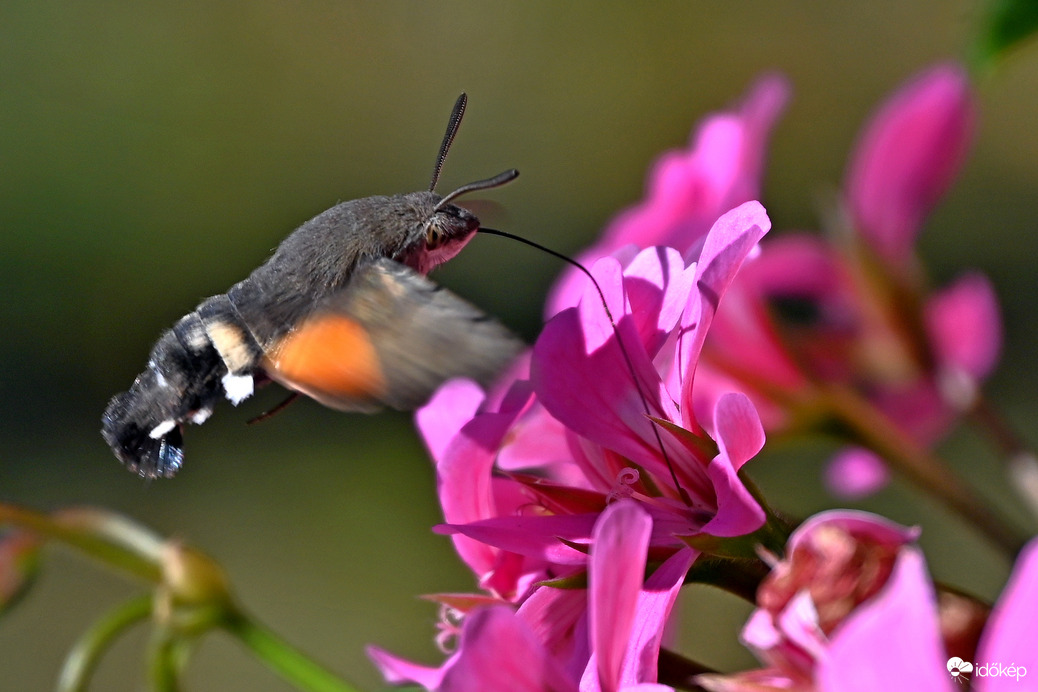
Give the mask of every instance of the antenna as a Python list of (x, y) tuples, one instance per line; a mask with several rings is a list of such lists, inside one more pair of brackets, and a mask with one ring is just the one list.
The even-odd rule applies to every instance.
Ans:
[(519, 171), (513, 168), (503, 172), (491, 178), (478, 181), (467, 184), (455, 190), (444, 197), (436, 204), (433, 211), (438, 211), (453, 200), (462, 195), (470, 192), (488, 189), (502, 186), (510, 182), (518, 177)]
[(458, 98), (455, 103), (450, 116), (445, 134), (440, 147), (433, 173), (429, 189), (430, 192), (435, 190), (444, 161), (460, 126), (465, 110), (467, 103), (467, 95), (463, 92)]
[(577, 268), (590, 279), (596, 290), (606, 315), (609, 320), (625, 362), (642, 404), (644, 413), (650, 421), (654, 435), (664, 461), (670, 473), (671, 479), (677, 489), (682, 500), (687, 506), (692, 506), (691, 498), (678, 479), (659, 432), (659, 424), (652, 417), (646, 396), (641, 387), (629, 353), (623, 342), (617, 324), (607, 303), (604, 293), (596, 279), (586, 267), (573, 258), (528, 239), (501, 230), (479, 227), (478, 232), (514, 240), (549, 254)]

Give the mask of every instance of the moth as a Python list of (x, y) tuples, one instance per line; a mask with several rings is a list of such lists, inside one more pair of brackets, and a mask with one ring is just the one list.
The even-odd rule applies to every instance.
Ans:
[(433, 268), (455, 256), (481, 227), (477, 216), (452, 202), (463, 194), (505, 185), (519, 174), (515, 169), (464, 186), (443, 197), (435, 192), (441, 169), (461, 121), (468, 98), (462, 93), (451, 114), (428, 190), (392, 196), (375, 196), (340, 203), (309, 220), (287, 236), (266, 262), (225, 293), (207, 298), (161, 335), (151, 351), (146, 368), (127, 391), (113, 397), (102, 417), (102, 436), (120, 461), (143, 478), (172, 477), (184, 464), (182, 431), (186, 425), (206, 422), (220, 398), (237, 405), (251, 395), (257, 385), (270, 380), (337, 410), (370, 412), (386, 406), (404, 411), (422, 405), (442, 382), (461, 375), (486, 384), (523, 349), (523, 343), (499, 322), (424, 276)]

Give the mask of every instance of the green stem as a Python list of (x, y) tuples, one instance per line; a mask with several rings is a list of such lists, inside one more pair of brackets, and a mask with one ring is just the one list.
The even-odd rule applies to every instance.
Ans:
[(161, 568), (157, 563), (130, 548), (119, 544), (107, 537), (98, 536), (88, 528), (39, 512), (9, 504), (0, 503), (0, 525), (13, 524), (36, 533), (45, 538), (58, 540), (79, 550), (105, 564), (123, 570), (152, 583), (158, 583), (161, 579)]
[(675, 688), (692, 692), (699, 692), (706, 689), (695, 683), (694, 679), (697, 675), (717, 673), (716, 671), (695, 661), (686, 658), (665, 648), (660, 648), (658, 662), (658, 682)]
[(741, 469), (738, 474), (744, 485), (758, 503), (765, 513), (766, 519), (765, 524), (753, 534), (764, 549), (776, 555), (781, 555), (785, 549), (787, 541), (799, 522), (793, 522), (778, 514), (769, 504), (757, 485)]
[(132, 599), (110, 611), (81, 635), (66, 658), (57, 685), (58, 692), (81, 692), (87, 689), (90, 680), (102, 656), (117, 637), (130, 627), (149, 618), (152, 611), (152, 598), (146, 595)]
[(751, 604), (756, 604), (756, 597), (759, 586), (769, 573), (769, 567), (759, 559), (717, 557), (703, 554), (696, 560), (686, 576), (685, 583), (695, 583), (706, 584), (719, 588), (732, 594)]
[(358, 692), (358, 688), (347, 683), (297, 650), (282, 639), (278, 635), (239, 611), (228, 612), (222, 623), (222, 627), (229, 633), (241, 641), (252, 653), (283, 678), (298, 688), (312, 692)]
[(1003, 456), (1008, 459), (1023, 454), (1036, 456), (1024, 440), (1005, 419), (992, 402), (982, 395), (978, 394), (977, 400), (970, 412), (971, 419), (985, 431)]
[(820, 389), (828, 408), (837, 419), (851, 428), (863, 444), (882, 456), (913, 483), (942, 501), (951, 509), (984, 534), (1013, 560), (1028, 539), (1020, 531), (980, 499), (977, 491), (969, 487), (942, 461), (908, 436), (886, 416), (877, 411), (872, 405), (847, 388), (836, 386), (828, 386)]
[(1010, 484), (1034, 515), (1038, 517), (1038, 455), (989, 400), (981, 394), (970, 412), (972, 421), (985, 432), (1002, 455), (1005, 472), (1009, 479)]
[(177, 637), (167, 631), (157, 631), (149, 653), (149, 678), (154, 692), (178, 692), (181, 688), (179, 682), (180, 674), (187, 655), (185, 648), (188, 645), (183, 638)]

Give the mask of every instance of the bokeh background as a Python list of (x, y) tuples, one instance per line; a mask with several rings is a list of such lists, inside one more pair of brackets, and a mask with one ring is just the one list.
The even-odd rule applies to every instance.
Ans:
[[(777, 229), (814, 229), (840, 181), (856, 132), (875, 104), (912, 73), (938, 60), (964, 56), (975, 35), (978, 3), (959, 0), (772, 3), (414, 2), (63, 2), (8, 0), (0, 8), (0, 497), (42, 509), (83, 504), (107, 506), (201, 547), (223, 562), (247, 608), (298, 646), (369, 690), (382, 684), (362, 652), (369, 642), (433, 663), (436, 609), (416, 594), (473, 587), (446, 540), (429, 532), (439, 519), (431, 467), (406, 415), (349, 416), (303, 401), (262, 425), (246, 428), (243, 421), (280, 400), (273, 387), (236, 410), (224, 405), (204, 427), (189, 430), (186, 467), (175, 480), (146, 484), (119, 467), (97, 434), (107, 397), (129, 385), (159, 333), (200, 301), (244, 277), (296, 225), (342, 199), (425, 188), (449, 109), (462, 89), (470, 94), (470, 109), (442, 178), (441, 191), (515, 166), (523, 172), (517, 183), (486, 195), (502, 205), (492, 224), (568, 252), (585, 246), (616, 211), (640, 198), (646, 169), (661, 151), (685, 144), (696, 119), (733, 101), (762, 71), (779, 70), (790, 78), (795, 97), (772, 138), (764, 200)], [(1038, 229), (1038, 49), (1019, 50), (994, 73), (977, 77), (981, 120), (974, 150), (961, 177), (922, 235), (921, 251), (936, 282), (971, 266), (991, 274), (1005, 305), (1005, 360), (988, 391), (1034, 441)], [(56, 548), (34, 593), (0, 622), (0, 689), (40, 690), (52, 687), (64, 654), (82, 630), (109, 608), (141, 588)], [(560, 266), (551, 258), (489, 236), (477, 239), (436, 278), (534, 338), (545, 290)], [(863, 505), (926, 527), (923, 542), (937, 577), (990, 597), (999, 590), (1009, 567), (966, 529), (898, 483)], [(749, 608), (705, 589), (686, 589), (680, 648), (719, 668), (750, 664), (733, 639)], [(805, 515), (832, 504), (819, 489), (818, 475), (827, 447), (773, 449), (750, 464), (751, 472), (777, 506)], [(201, 691), (289, 689), (232, 641), (217, 634), (202, 641), (187, 674), (187, 689)], [(1023, 516), (976, 433), (954, 435), (943, 449), (991, 498)], [(143, 689), (144, 629), (122, 640), (100, 671), (94, 690)]]

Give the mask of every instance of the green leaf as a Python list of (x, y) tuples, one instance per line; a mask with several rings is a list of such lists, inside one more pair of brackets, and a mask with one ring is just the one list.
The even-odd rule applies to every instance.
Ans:
[(536, 582), (540, 586), (544, 586), (554, 588), (576, 590), (588, 588), (588, 576), (586, 571), (582, 571), (569, 576), (546, 580)]
[(990, 67), (1010, 50), (1016, 47), (1038, 31), (1038, 3), (1034, 0), (989, 0), (982, 18), (980, 32), (976, 47), (977, 59), (982, 67)]
[(700, 436), (668, 420), (650, 416), (650, 420), (672, 433), (704, 466), (719, 453), (719, 449), (715, 441), (705, 436)]

